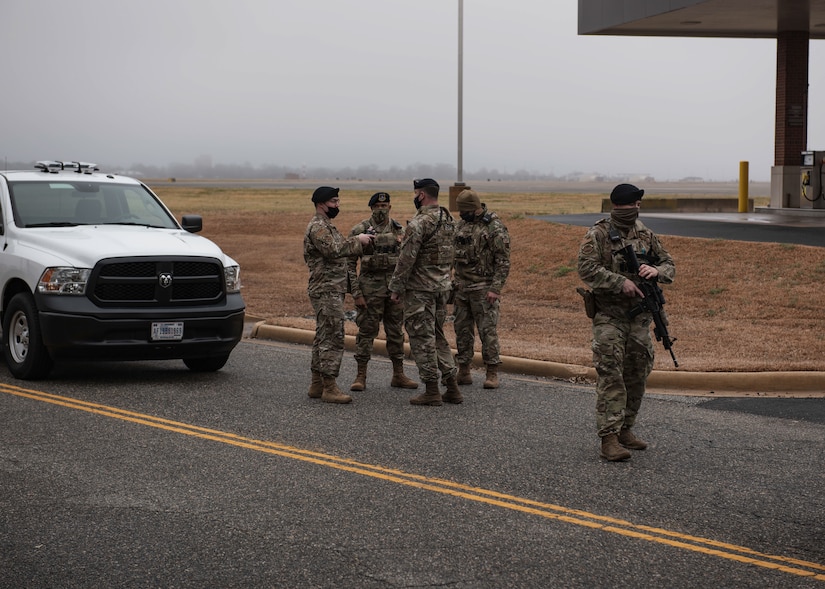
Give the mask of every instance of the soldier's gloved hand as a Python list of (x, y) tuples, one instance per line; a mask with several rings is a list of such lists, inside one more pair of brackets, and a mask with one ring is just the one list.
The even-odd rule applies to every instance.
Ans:
[(354, 299), (354, 303), (357, 308), (360, 309), (366, 309), (367, 305), (366, 300), (364, 296), (359, 296)]

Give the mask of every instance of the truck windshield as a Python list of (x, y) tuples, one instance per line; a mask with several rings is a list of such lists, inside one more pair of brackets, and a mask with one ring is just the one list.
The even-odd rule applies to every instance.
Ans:
[(9, 183), (14, 222), (19, 227), (69, 226), (91, 224), (130, 224), (175, 229), (180, 228), (174, 218), (170, 215), (153, 194), (140, 185), (79, 182), (18, 181)]

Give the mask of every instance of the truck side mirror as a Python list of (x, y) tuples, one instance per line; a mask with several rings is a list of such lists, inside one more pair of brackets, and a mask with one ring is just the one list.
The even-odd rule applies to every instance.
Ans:
[(182, 218), (181, 224), (184, 230), (188, 232), (195, 233), (200, 232), (203, 227), (202, 217), (199, 215), (183, 215)]

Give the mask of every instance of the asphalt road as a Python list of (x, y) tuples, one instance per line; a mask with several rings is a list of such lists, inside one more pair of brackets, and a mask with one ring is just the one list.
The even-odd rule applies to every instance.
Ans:
[[(733, 214), (707, 213), (703, 214), (665, 213), (645, 213), (643, 209), (639, 219), (648, 227), (658, 234), (703, 238), (772, 243), (783, 243), (825, 247), (825, 215), (818, 215), (807, 217), (795, 217), (769, 213)], [(537, 219), (562, 224), (589, 227), (599, 220), (608, 216), (607, 213), (595, 214), (552, 215), (536, 216)]]
[[(81, 364), (59, 369), (49, 381), (22, 383), (0, 368), (0, 588), (91, 587), (567, 587), (822, 587), (825, 577), (825, 501), (824, 485), (825, 423), (788, 416), (757, 415), (696, 398), (648, 396), (637, 429), (652, 445), (627, 463), (609, 464), (598, 460), (591, 387), (503, 374), (499, 391), (484, 391), (478, 374), (460, 406), (414, 407), (407, 402), (411, 392), (387, 388), (392, 366), (383, 358), (371, 362), (367, 389), (349, 406), (332, 406), (306, 397), (310, 350), (305, 346), (243, 341), (221, 373), (195, 375), (176, 362)], [(346, 355), (341, 385), (354, 377), (354, 361)]]

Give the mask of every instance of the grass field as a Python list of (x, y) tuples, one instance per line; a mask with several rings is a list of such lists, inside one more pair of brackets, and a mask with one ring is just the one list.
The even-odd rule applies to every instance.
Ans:
[[(821, 286), (825, 277), (825, 251), (814, 247), (663, 236), (664, 243), (676, 261), (677, 273), (675, 284), (664, 287), (672, 336), (677, 338), (674, 348), (682, 371), (820, 370), (825, 339), (822, 319)], [(581, 284), (576, 272), (577, 249), (585, 228), (532, 220), (531, 215), (600, 212), (603, 193), (481, 193), (483, 203), (502, 217), (512, 236), (512, 270), (502, 297), (500, 332), (502, 354), (590, 366), (590, 326), (575, 288)], [(177, 216), (198, 212), (204, 216), (204, 235), (214, 240), (241, 264), (247, 312), (277, 325), (314, 330), (313, 314), (306, 293), (307, 270), (302, 257), (302, 241), (307, 222), (313, 213), (309, 190), (196, 188), (163, 185), (156, 190)], [(341, 214), (334, 221), (343, 234), (369, 214), (366, 202), (380, 186), (370, 190), (342, 191)], [(414, 214), (411, 192), (392, 192), (392, 216), (403, 223)], [(674, 370), (669, 355), (657, 344), (656, 370)], [(697, 195), (653, 194), (647, 196), (690, 198)], [(355, 323), (347, 323), (347, 333), (356, 334)], [(348, 296), (347, 309), (354, 308)]]

